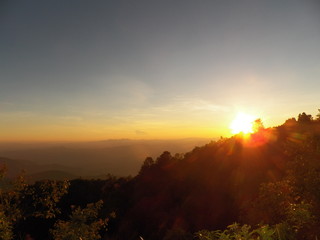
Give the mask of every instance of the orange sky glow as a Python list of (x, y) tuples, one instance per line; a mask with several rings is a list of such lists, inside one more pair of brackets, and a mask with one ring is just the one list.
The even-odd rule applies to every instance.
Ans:
[(232, 136), (230, 125), (240, 112), (260, 118), (266, 128), (279, 125), (303, 112), (315, 115), (319, 107), (320, 71), (319, 3), (306, 1), (282, 2), (274, 1), (143, 1), (73, 1), (63, 4), (53, 1), (39, 1), (35, 4), (27, 1), (7, 1), (1, 10), (0, 33), (0, 141), (85, 141), (124, 138), (137, 139), (171, 139), (195, 137), (215, 138)]

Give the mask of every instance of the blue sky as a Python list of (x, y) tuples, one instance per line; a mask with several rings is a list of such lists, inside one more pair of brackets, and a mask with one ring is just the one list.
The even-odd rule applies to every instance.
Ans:
[(320, 3), (316, 1), (216, 1), (210, 0), (186, 1), (88, 1), (80, 0), (60, 1), (0, 1), (0, 124), (1, 140), (74, 140), (119, 138), (210, 137), (230, 134), (228, 127), (230, 122), (239, 111), (250, 113), (262, 118), (267, 126), (280, 124), (288, 118), (305, 111), (315, 115), (319, 107), (320, 71)]

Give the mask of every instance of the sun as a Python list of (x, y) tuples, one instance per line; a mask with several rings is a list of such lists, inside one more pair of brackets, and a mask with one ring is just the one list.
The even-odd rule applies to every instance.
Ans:
[(257, 119), (254, 116), (243, 113), (239, 113), (230, 125), (231, 132), (234, 134), (242, 133), (246, 134), (251, 133), (253, 133), (253, 124), (255, 119)]

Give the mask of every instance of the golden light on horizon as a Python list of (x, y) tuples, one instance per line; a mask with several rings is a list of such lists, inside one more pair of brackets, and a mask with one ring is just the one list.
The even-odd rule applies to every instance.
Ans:
[(248, 114), (243, 113), (239, 113), (230, 125), (231, 132), (234, 134), (242, 133), (246, 134), (251, 133), (253, 133), (253, 124), (256, 117)]

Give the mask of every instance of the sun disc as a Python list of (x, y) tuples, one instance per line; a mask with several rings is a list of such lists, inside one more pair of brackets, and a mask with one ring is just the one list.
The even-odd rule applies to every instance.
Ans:
[(246, 134), (254, 132), (253, 131), (253, 123), (255, 119), (255, 117), (247, 114), (241, 113), (239, 113), (235, 119), (232, 122), (230, 126), (231, 132), (234, 134), (242, 133)]

